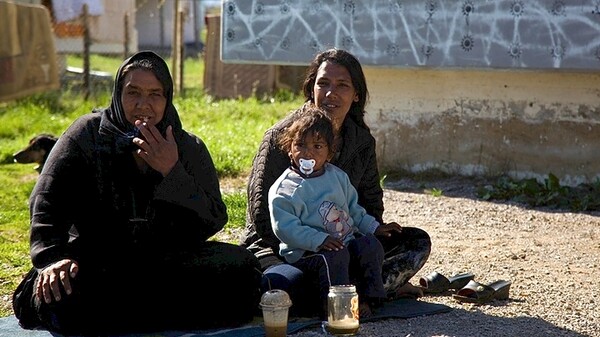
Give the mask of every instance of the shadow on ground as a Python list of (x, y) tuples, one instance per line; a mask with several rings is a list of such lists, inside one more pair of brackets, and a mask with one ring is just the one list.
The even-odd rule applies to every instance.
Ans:
[[(509, 318), (486, 315), (475, 307), (471, 310), (455, 309), (450, 312), (435, 315), (405, 319), (387, 319), (374, 322), (362, 323), (358, 336), (367, 337), (382, 336), (429, 337), (434, 336), (445, 337), (449, 336), (470, 337), (526, 336), (531, 337), (587, 337), (585, 335), (558, 327), (539, 318), (531, 317), (515, 317)], [(318, 327), (310, 327), (291, 335), (293, 337), (328, 336)]]
[[(593, 210), (585, 211), (578, 211), (571, 208), (567, 205), (562, 207), (554, 205), (548, 206), (532, 206), (526, 203), (513, 200), (499, 200), (497, 199), (485, 200), (478, 196), (478, 190), (488, 187), (494, 186), (497, 182), (499, 178), (481, 177), (476, 176), (470, 177), (456, 175), (454, 176), (439, 174), (433, 174), (431, 175), (416, 175), (399, 178), (389, 178), (384, 180), (383, 188), (401, 192), (425, 194), (456, 198), (463, 198), (486, 202), (490, 202), (498, 204), (507, 204), (519, 207), (525, 209), (533, 209), (544, 212), (553, 213), (559, 213), (572, 212), (600, 216), (600, 211)], [(590, 202), (600, 202), (597, 195), (588, 194), (587, 196)]]

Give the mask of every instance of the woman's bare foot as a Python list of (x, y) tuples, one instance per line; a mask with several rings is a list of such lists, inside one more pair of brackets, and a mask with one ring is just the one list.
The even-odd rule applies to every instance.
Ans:
[(415, 299), (423, 296), (423, 290), (415, 286), (410, 283), (406, 283), (406, 284), (399, 288), (396, 293), (396, 298), (410, 298)]

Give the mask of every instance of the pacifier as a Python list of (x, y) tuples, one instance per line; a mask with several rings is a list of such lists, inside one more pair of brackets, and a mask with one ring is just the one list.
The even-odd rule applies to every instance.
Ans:
[(302, 173), (306, 175), (310, 175), (313, 171), (315, 164), (316, 163), (314, 159), (306, 159), (300, 158), (299, 161), (299, 168)]

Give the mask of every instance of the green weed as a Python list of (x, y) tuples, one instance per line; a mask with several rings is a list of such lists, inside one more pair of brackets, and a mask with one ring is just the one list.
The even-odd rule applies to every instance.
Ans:
[(439, 197), (443, 195), (443, 191), (441, 189), (435, 188), (430, 189), (432, 190), (426, 190), (426, 192), (435, 197)]
[(509, 200), (521, 203), (526, 204), (532, 207), (547, 207), (557, 209), (564, 209), (576, 212), (587, 211), (596, 211), (600, 210), (600, 179), (593, 183), (589, 184), (584, 184), (574, 187), (560, 185), (559, 179), (551, 172), (542, 184), (535, 179), (525, 179), (517, 181), (505, 176), (498, 178), (495, 184), (481, 187), (477, 190), (477, 196), (484, 200)]

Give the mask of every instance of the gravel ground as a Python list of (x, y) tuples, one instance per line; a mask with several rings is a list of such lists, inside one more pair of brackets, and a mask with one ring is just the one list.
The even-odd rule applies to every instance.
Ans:
[[(386, 208), (385, 221), (394, 220), (406, 226), (415, 226), (428, 231), (432, 238), (432, 254), (422, 270), (410, 282), (418, 286), (418, 278), (434, 271), (446, 276), (467, 272), (475, 273), (475, 281), (487, 284), (500, 279), (512, 281), (509, 300), (492, 302), (482, 305), (462, 304), (454, 300), (450, 293), (439, 295), (426, 295), (418, 300), (446, 304), (454, 309), (448, 313), (405, 319), (392, 319), (362, 324), (358, 336), (401, 336), (406, 337), (435, 336), (600, 336), (600, 213), (575, 213), (546, 209), (533, 209), (511, 202), (485, 202), (475, 196), (476, 187), (487, 182), (477, 178), (447, 178), (417, 182), (409, 179), (386, 183), (384, 200)], [(319, 327), (303, 330), (289, 336), (300, 337), (326, 336)], [(444, 192), (438, 197), (426, 191), (435, 188)]]

